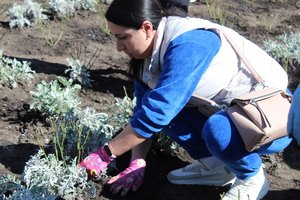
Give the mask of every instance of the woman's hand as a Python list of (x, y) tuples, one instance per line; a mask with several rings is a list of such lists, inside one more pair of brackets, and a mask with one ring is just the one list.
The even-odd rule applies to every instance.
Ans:
[(83, 161), (81, 161), (79, 165), (86, 168), (87, 172), (90, 177), (93, 177), (102, 173), (105, 168), (107, 168), (108, 164), (113, 161), (113, 159), (117, 156), (112, 155), (108, 155), (103, 146), (101, 148), (87, 156)]
[(298, 145), (300, 145), (300, 85), (299, 85), (293, 95), (292, 105), (291, 106), (288, 119), (288, 131), (297, 141)]
[(126, 195), (129, 190), (136, 191), (141, 185), (143, 181), (145, 171), (146, 163), (144, 159), (136, 159), (131, 161), (129, 167), (127, 168), (116, 176), (112, 177), (108, 182), (109, 186), (110, 185), (110, 191), (114, 194), (115, 194), (121, 191), (122, 196)]

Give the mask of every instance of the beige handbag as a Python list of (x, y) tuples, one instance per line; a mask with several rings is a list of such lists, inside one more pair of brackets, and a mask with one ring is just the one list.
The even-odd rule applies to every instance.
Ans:
[(252, 151), (257, 149), (261, 146), (270, 142), (276, 139), (287, 135), (287, 124), (288, 114), (290, 107), (291, 97), (283, 91), (273, 88), (267, 88), (265, 89), (249, 93), (233, 100), (231, 106), (225, 109), (228, 114), (237, 128), (242, 139), (245, 144), (245, 148), (249, 151)]
[[(232, 120), (238, 131), (245, 145), (245, 148), (250, 152), (256, 150), (261, 146), (281, 137), (288, 135), (287, 128), (287, 121), (292, 97), (283, 91), (275, 88), (267, 88), (256, 91), (251, 92), (234, 99), (229, 107), (225, 107), (224, 109), (228, 114)], [(262, 79), (236, 45), (227, 35), (223, 33), (225, 37), (257, 81), (258, 84), (264, 84)], [(203, 98), (194, 96), (194, 98), (203, 103)], [(211, 100), (209, 100), (209, 101), (212, 106)]]
[[(267, 87), (261, 90), (254, 91), (236, 98), (232, 101), (231, 106), (227, 107), (225, 110), (228, 114), (237, 128), (246, 148), (250, 152), (257, 149), (261, 146), (281, 137), (288, 135), (287, 126), (288, 115), (292, 97), (285, 92), (274, 88), (267, 88)], [(263, 80), (255, 70), (247, 59), (231, 39), (225, 34), (224, 35), (250, 72), (258, 83), (263, 85)]]

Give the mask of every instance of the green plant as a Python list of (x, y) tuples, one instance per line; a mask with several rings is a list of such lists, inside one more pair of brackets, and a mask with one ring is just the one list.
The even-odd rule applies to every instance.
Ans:
[(78, 109), (65, 113), (58, 118), (50, 118), (50, 123), (54, 133), (54, 139), (55, 151), (58, 158), (62, 160), (67, 160), (67, 156), (73, 157), (77, 156), (78, 162), (81, 158), (97, 148), (102, 145), (110, 139), (111, 139), (115, 129), (110, 124), (109, 120), (109, 116), (105, 113), (98, 113), (93, 109), (87, 106), (84, 110)]
[[(118, 109), (118, 113), (115, 114), (111, 119), (114, 123), (114, 128), (116, 132), (117, 132), (125, 127), (129, 122), (133, 114), (133, 110), (136, 104), (136, 100), (135, 98), (131, 99), (128, 95), (125, 87), (124, 89), (125, 95), (123, 99), (122, 100), (116, 99), (116, 105)], [(175, 151), (178, 151), (179, 147), (178, 143), (177, 143), (171, 138), (161, 132), (154, 137), (154, 143), (153, 141), (155, 147), (159, 149), (167, 152), (171, 154)]]
[[(275, 3), (282, 3), (288, 1), (286, 0), (269, 0), (270, 2)], [(244, 0), (248, 3), (251, 3), (253, 4), (257, 1), (255, 0)]]
[(162, 132), (160, 132), (154, 137), (153, 138), (153, 146), (160, 151), (163, 151), (171, 155), (175, 155), (175, 153), (180, 151), (180, 145), (171, 138)]
[[(65, 72), (66, 73), (70, 72), (70, 78), (75, 81), (75, 80), (79, 81), (82, 85), (89, 87), (92, 87), (92, 81), (90, 78), (90, 74), (89, 70), (93, 65), (97, 57), (99, 50), (100, 49), (96, 49), (91, 56), (90, 59), (87, 59), (87, 53), (88, 51), (86, 46), (82, 43), (80, 43), (79, 46), (76, 45), (71, 48), (69, 48), (69, 53), (70, 51), (71, 58), (67, 58), (67, 62), (69, 63), (70, 68), (66, 69)], [(82, 61), (81, 57), (84, 57)]]
[(205, 2), (209, 12), (211, 18), (218, 21), (219, 23), (223, 25), (225, 24), (227, 15), (226, 11), (225, 7), (226, 8), (225, 4), (223, 0), (205, 0)]
[(77, 107), (65, 113), (63, 113), (58, 117), (48, 118), (54, 134), (54, 144), (57, 157), (62, 160), (67, 160), (67, 156), (73, 157), (77, 157), (79, 162), (80, 159), (101, 146), (109, 140), (115, 135), (129, 122), (135, 102), (130, 99), (127, 94), (122, 101), (118, 100), (115, 105), (118, 107), (118, 111), (111, 116), (105, 113), (97, 113), (92, 107), (86, 107), (83, 109)]
[(110, 31), (108, 27), (107, 21), (104, 16), (104, 14), (107, 8), (107, 5), (103, 4), (99, 4), (98, 9), (97, 8), (99, 19), (99, 23), (100, 31), (107, 35), (111, 35)]
[(128, 95), (125, 86), (124, 89), (125, 94), (124, 98), (122, 100), (116, 99), (116, 104), (118, 111), (118, 113), (112, 116), (111, 120), (114, 121), (114, 126), (116, 130), (121, 130), (129, 121), (133, 113), (134, 106), (136, 105), (136, 100), (135, 98), (131, 99)]
[(248, 3), (254, 4), (256, 0), (244, 0)]
[(58, 77), (57, 79), (53, 80), (49, 83), (43, 81), (37, 85), (36, 90), (29, 93), (33, 96), (33, 100), (30, 106), (31, 109), (35, 109), (43, 113), (43, 114), (51, 116), (60, 114), (65, 113), (77, 107), (80, 103), (77, 94), (81, 88), (81, 86), (77, 84), (73, 85), (73, 81), (67, 79), (63, 77)]
[(5, 33), (1, 34), (3, 35), (0, 35), (0, 41), (2, 41), (5, 35)]
[(288, 1), (286, 0), (271, 0), (271, 2), (276, 3), (282, 3)]
[(0, 15), (1, 15), (6, 12), (6, 11), (8, 7), (8, 5), (4, 4), (0, 4)]
[[(69, 48), (68, 49), (73, 60), (82, 60), (82, 61), (86, 67), (87, 68), (91, 68), (98, 57), (99, 49), (97, 49), (93, 52), (91, 56), (88, 56), (88, 54), (89, 50), (87, 48), (86, 43), (85, 45), (82, 41), (79, 45), (77, 44), (76, 44)], [(88, 59), (86, 58), (91, 57)]]
[(278, 21), (278, 19), (280, 15), (278, 12), (277, 14), (269, 16), (265, 15), (263, 19), (264, 26), (265, 28), (268, 32), (272, 32), (273, 28), (277, 25)]
[[(46, 27), (42, 24), (40, 24), (39, 27), (42, 33), (44, 38), (45, 38), (47, 44), (51, 47), (55, 47), (61, 39), (64, 34), (64, 30), (63, 30), (58, 33), (57, 34), (46, 29)], [(55, 31), (57, 31), (56, 29)]]

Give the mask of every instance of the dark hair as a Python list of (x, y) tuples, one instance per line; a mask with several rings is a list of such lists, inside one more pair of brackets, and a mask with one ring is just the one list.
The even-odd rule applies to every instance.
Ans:
[(187, 16), (188, 12), (188, 8), (190, 3), (190, 0), (160, 0), (161, 4), (165, 11), (166, 15)]
[(158, 0), (114, 0), (110, 5), (107, 10), (105, 16), (107, 20), (113, 23), (121, 26), (130, 28), (139, 29), (144, 21), (148, 20), (152, 23), (155, 29), (156, 29), (160, 21), (163, 16), (163, 8)]
[[(187, 14), (187, 10), (182, 9), (186, 6), (178, 3), (174, 3), (174, 1), (179, 2), (181, 0), (114, 0), (109, 6), (106, 12), (105, 17), (107, 20), (117, 25), (121, 26), (135, 29), (139, 29), (144, 21), (149, 21), (153, 24), (153, 29), (156, 30), (163, 16), (178, 16), (185, 17)], [(130, 62), (130, 74), (134, 76), (131, 78), (138, 78), (141, 72), (143, 64), (143, 59), (138, 59), (132, 58)]]

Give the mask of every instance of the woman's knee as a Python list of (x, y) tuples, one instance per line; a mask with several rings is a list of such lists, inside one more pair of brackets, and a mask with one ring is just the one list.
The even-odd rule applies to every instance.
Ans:
[(203, 129), (202, 136), (205, 141), (207, 146), (210, 150), (214, 152), (218, 151), (219, 152), (225, 150), (230, 144), (232, 140), (232, 136), (233, 128), (231, 121), (229, 119), (228, 115), (224, 112), (218, 112), (210, 117), (205, 124)]

